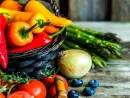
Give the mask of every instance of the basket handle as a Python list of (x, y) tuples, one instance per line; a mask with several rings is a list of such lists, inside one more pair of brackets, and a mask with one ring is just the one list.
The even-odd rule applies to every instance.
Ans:
[(56, 16), (60, 16), (59, 8), (56, 3), (55, 0), (43, 0), (41, 1), (45, 1), (49, 3), (51, 4), (49, 5), (51, 5)]

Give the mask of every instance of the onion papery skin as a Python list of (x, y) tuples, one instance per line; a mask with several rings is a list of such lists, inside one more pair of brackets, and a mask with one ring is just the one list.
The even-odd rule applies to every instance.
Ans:
[(60, 72), (64, 75), (69, 78), (78, 78), (82, 77), (87, 74), (90, 70), (92, 65), (92, 60), (90, 55), (85, 51), (77, 49), (68, 49), (70, 50), (62, 51), (61, 54), (58, 59), (58, 65)]

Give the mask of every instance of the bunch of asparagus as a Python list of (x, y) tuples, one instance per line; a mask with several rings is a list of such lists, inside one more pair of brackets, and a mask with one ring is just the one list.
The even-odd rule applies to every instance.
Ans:
[(117, 36), (117, 34), (112, 33), (108, 33), (98, 32), (90, 29), (84, 28), (77, 26), (73, 25), (69, 25), (71, 26), (66, 27), (67, 34), (66, 38), (64, 42), (61, 46), (62, 48), (66, 50), (67, 49), (79, 49), (87, 51), (91, 56), (92, 57), (93, 65), (93, 66), (97, 66), (102, 67), (105, 65), (106, 65), (106, 61), (113, 58), (121, 58), (121, 54), (120, 52), (122, 47), (121, 47), (120, 43), (122, 43), (121, 39)]

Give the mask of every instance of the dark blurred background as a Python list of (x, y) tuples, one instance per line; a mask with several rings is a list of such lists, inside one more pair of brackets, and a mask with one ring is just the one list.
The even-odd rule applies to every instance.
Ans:
[(61, 15), (66, 16), (64, 17), (68, 17), (74, 21), (129, 21), (130, 19), (130, 0), (59, 0)]
[[(74, 21), (129, 21), (130, 19), (130, 0), (56, 0), (56, 2), (59, 7), (61, 15), (62, 16), (66, 17)], [(22, 2), (26, 1), (28, 0), (18, 0)], [(3, 0), (0, 0), (1, 1)]]

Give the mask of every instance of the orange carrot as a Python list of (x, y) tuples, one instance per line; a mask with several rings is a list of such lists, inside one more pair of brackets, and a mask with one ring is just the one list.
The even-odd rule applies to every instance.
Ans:
[(18, 11), (22, 10), (23, 6), (18, 3), (14, 0), (3, 0), (3, 1), (0, 6), (0, 7), (13, 10), (18, 10)]
[(65, 89), (64, 81), (61, 77), (57, 76), (56, 78), (55, 76), (55, 82), (57, 94), (57, 98), (67, 98), (67, 91)]
[(59, 28), (57, 28), (51, 25), (47, 25), (49, 26), (45, 26), (44, 31), (45, 32), (48, 34), (50, 34), (50, 35), (55, 33), (59, 31)]

